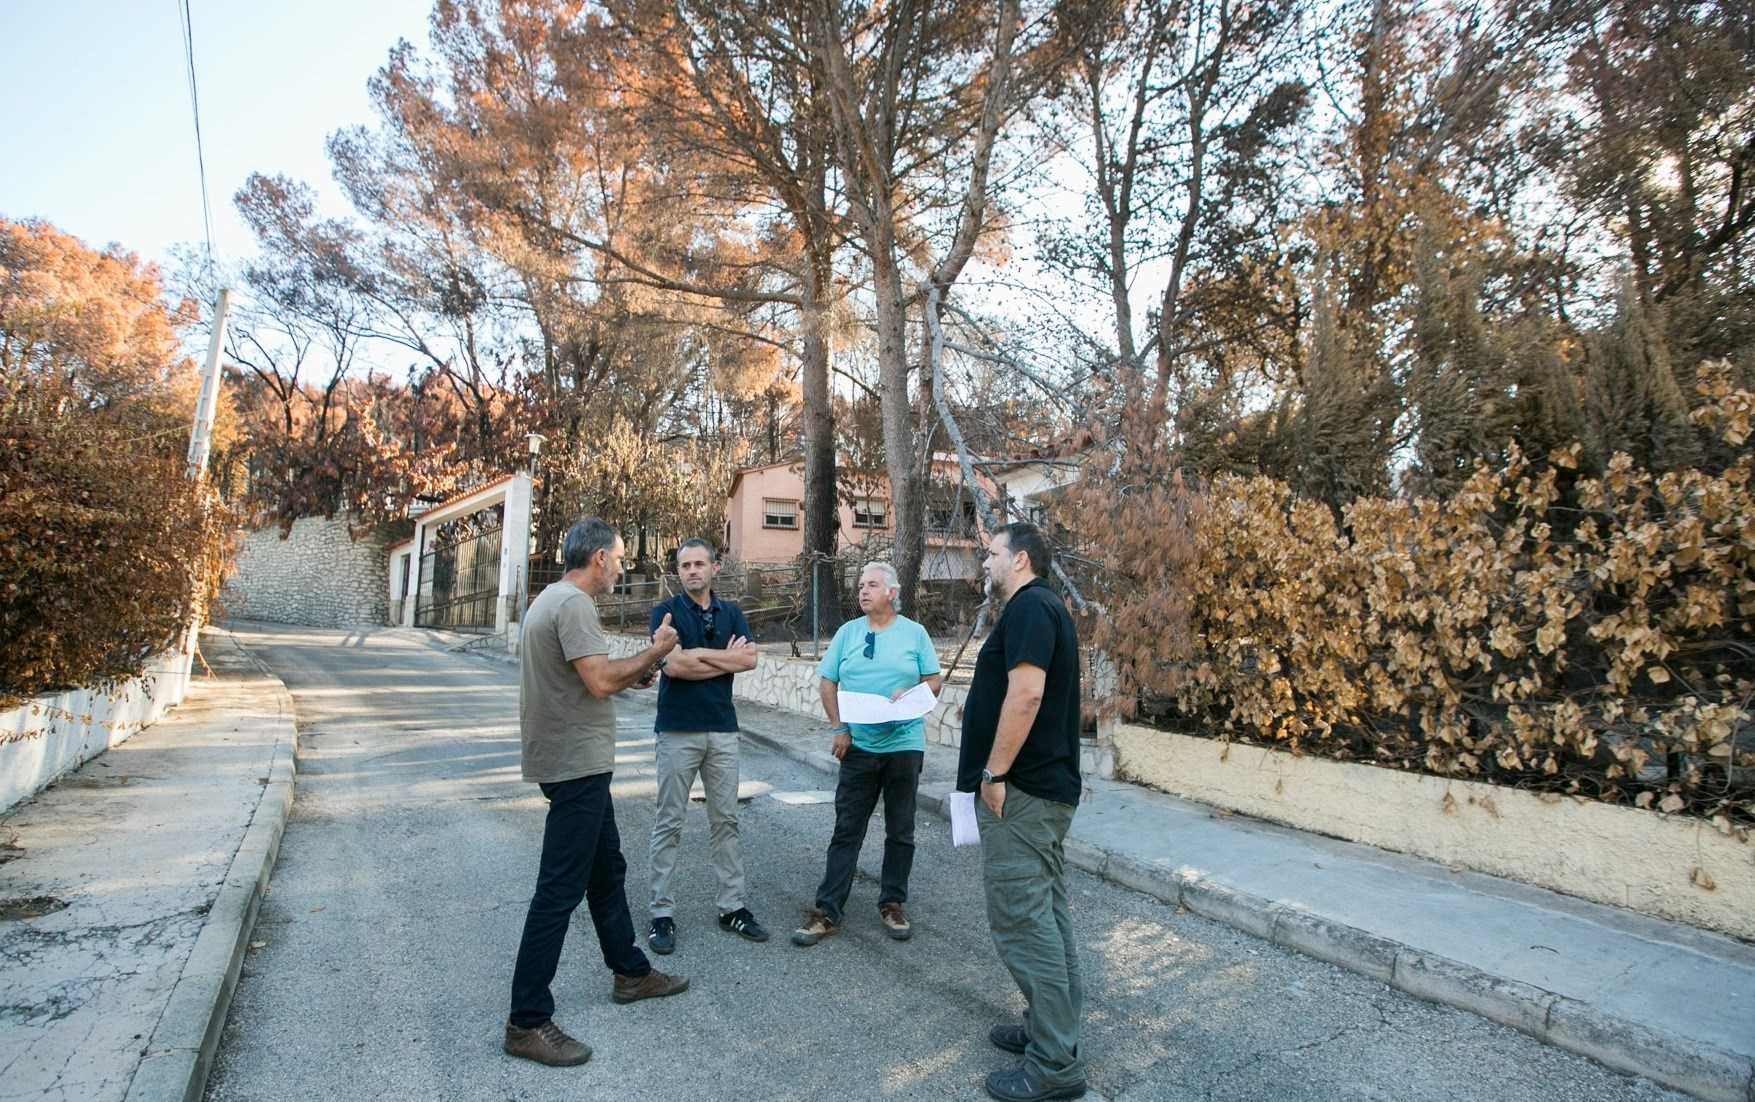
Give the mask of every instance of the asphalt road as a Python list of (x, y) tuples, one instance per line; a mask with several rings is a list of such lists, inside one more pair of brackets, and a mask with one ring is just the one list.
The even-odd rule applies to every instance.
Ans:
[[(296, 802), (208, 1088), (211, 1102), (303, 1099), (982, 1099), (981, 1078), (1010, 1059), (985, 1041), (990, 1023), (1015, 1019), (1023, 1004), (992, 950), (982, 903), (978, 851), (951, 848), (947, 823), (922, 813), (909, 910), (917, 935), (905, 944), (884, 937), (874, 914), (882, 814), (873, 819), (844, 934), (806, 950), (785, 940), (812, 900), (832, 822), (832, 806), (756, 795), (740, 819), (753, 908), (775, 935), (759, 946), (717, 930), (703, 806), (692, 805), (677, 872), (679, 949), (658, 966), (691, 977), (691, 991), (671, 999), (616, 1006), (585, 910), (576, 917), (555, 989), (558, 1021), (596, 1049), (587, 1066), (552, 1070), (504, 1056), (499, 1049), (517, 940), (535, 874), (545, 804), (518, 776), (516, 671), (482, 659), (445, 653), (406, 632), (351, 633), (241, 625), (241, 638), (285, 681), (296, 699), (302, 744)], [(1086, 1037), (1093, 1095), (1116, 1100), (1646, 1100), (1682, 1098), (1460, 1011), (1424, 1003), (1365, 979), (1074, 871), (1070, 885), (1088, 987)], [(652, 693), (623, 695), (615, 786), (635, 926), (646, 928), (646, 841), (651, 821)], [(832, 779), (744, 741), (742, 778), (782, 793), (822, 792)]]

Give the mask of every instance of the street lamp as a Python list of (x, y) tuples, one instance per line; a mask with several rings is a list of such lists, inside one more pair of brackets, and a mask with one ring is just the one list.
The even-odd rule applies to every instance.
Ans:
[(535, 432), (527, 434), (527, 444), (530, 460), (529, 465), (530, 471), (533, 475), (542, 445), (547, 438), (543, 435)]

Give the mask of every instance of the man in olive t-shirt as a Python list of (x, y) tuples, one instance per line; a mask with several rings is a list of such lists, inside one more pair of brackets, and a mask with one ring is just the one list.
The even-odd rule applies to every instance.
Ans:
[(616, 721), (613, 700), (593, 697), (572, 663), (578, 659), (611, 652), (593, 598), (576, 586), (564, 582), (546, 587), (530, 605), (524, 618), (520, 668), (520, 728), (522, 744), (522, 779), (528, 782), (554, 783), (613, 771)]
[(650, 685), (659, 662), (675, 647), (677, 635), (667, 619), (655, 629), (652, 646), (637, 655), (612, 661), (593, 597), (608, 593), (622, 573), (623, 541), (610, 525), (593, 516), (568, 530), (562, 548), (565, 576), (542, 591), (525, 613), (521, 640), (520, 719), (523, 779), (538, 783), (548, 803), (537, 884), (527, 914), (515, 966), (504, 1047), (507, 1053), (552, 1066), (578, 1065), (590, 1059), (590, 1047), (566, 1034), (552, 1019), (554, 1001), (550, 990), (570, 919), (580, 900), (587, 900), (604, 962), (614, 974), (611, 996), (617, 1004), (679, 993), (687, 988), (687, 979), (656, 972), (637, 945), (624, 891), (625, 866), (609, 788), (614, 764), (615, 716), (612, 694), (635, 685)]

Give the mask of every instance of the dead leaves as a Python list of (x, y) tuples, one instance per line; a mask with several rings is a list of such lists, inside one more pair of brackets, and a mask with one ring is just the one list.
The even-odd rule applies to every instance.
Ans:
[[(1449, 500), (1365, 498), (1348, 505), (1341, 517), (1270, 479), (1216, 476), (1193, 508), (1178, 514), (1176, 572), (1139, 568), (1149, 593), (1111, 593), (1107, 646), (1142, 665), (1167, 658), (1162, 613), (1170, 604), (1189, 618), (1172, 655), (1180, 679), (1154, 687), (1211, 728), (1321, 753), (1424, 765), (1430, 771), (1632, 801), (1644, 809), (1755, 817), (1755, 802), (1724, 791), (1723, 770), (1733, 768), (1733, 735), (1750, 722), (1754, 696), (1745, 623), (1755, 612), (1755, 466), (1747, 454), (1726, 470), (1647, 471), (1617, 454), (1598, 477), (1557, 482), (1581, 465), (1575, 446), (1534, 462), (1513, 451), (1501, 468), (1480, 467)], [(1731, 389), (1722, 366), (1703, 366), (1698, 420), (1737, 445), (1750, 437), (1755, 395)], [(1157, 553), (1150, 517), (1134, 514), (1119, 547), (1141, 561)], [(1643, 789), (1648, 762), (1683, 761), (1666, 791)], [(1708, 767), (1721, 770), (1717, 797), (1700, 788)]]

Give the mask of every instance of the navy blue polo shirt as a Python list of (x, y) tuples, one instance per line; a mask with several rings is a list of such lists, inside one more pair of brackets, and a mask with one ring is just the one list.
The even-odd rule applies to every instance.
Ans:
[[(705, 680), (676, 679), (660, 674), (655, 732), (736, 732), (738, 728), (732, 693), (733, 673)], [(668, 612), (678, 635), (678, 649), (725, 648), (733, 637), (753, 638), (750, 627), (739, 606), (711, 594), (709, 606), (704, 609), (686, 594), (679, 594), (653, 607), (649, 631), (655, 632)]]

